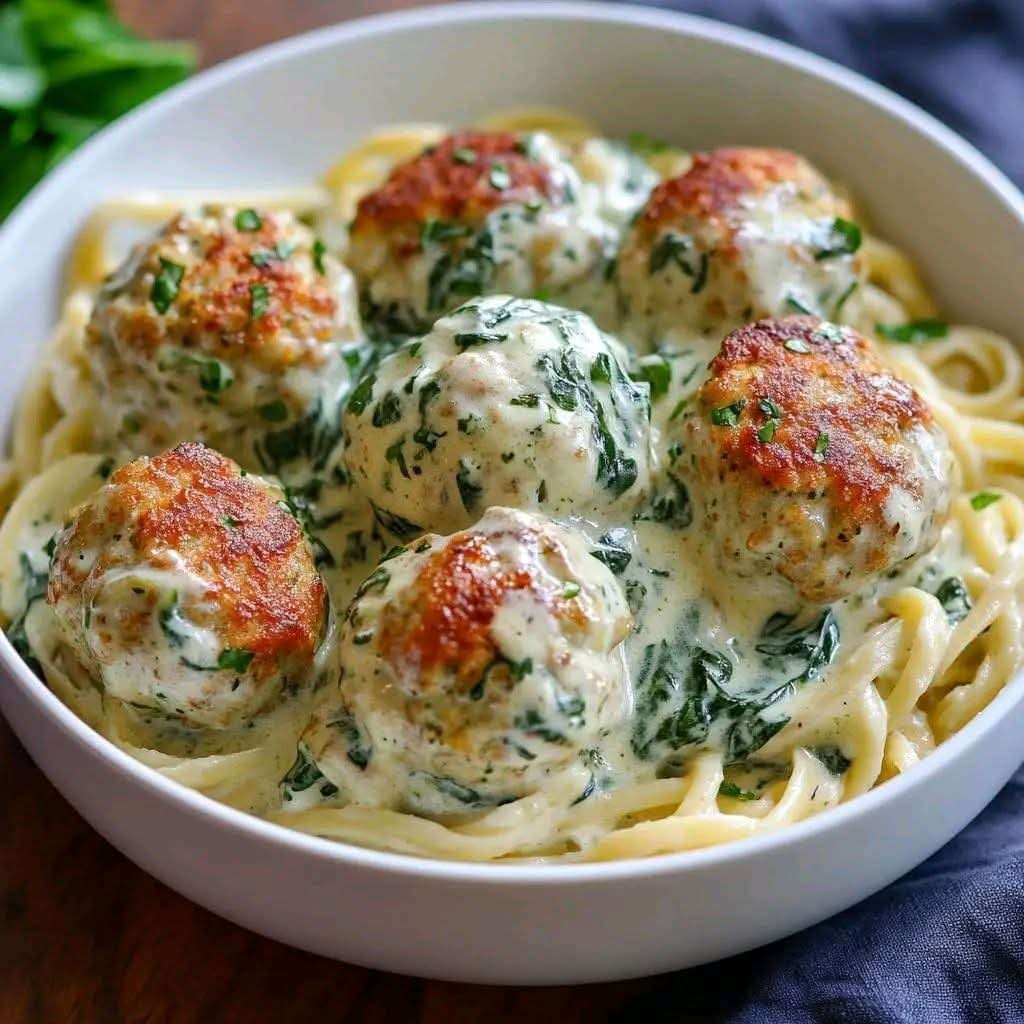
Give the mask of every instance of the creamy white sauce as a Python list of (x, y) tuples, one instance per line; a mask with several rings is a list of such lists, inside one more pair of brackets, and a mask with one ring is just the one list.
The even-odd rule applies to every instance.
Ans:
[[(624, 501), (601, 501), (591, 425), (551, 400), (550, 383), (538, 377), (536, 358), (556, 345), (548, 336), (530, 341), (532, 328), (521, 328), (521, 350), (474, 369), (471, 356), (461, 377), (449, 365), (460, 323), (445, 326), (444, 346), (407, 347), (373, 370), (382, 383), (361, 415), (369, 419), (388, 388), (400, 389), (419, 372), (446, 372), (456, 391), (434, 429), (445, 434), (446, 462), (412, 478), (402, 472), (394, 446), (408, 432), (407, 466), (413, 463), (418, 399), (378, 429), (350, 429), (348, 450), (332, 417), (352, 396), (370, 351), (354, 347), (327, 373), (298, 373), (288, 383), (317, 414), (324, 435), (315, 457), (302, 447), (290, 457), (267, 459), (266, 437), (248, 435), (233, 455), (249, 470), (276, 472), (284, 481), (315, 544), (336, 611), (341, 615), (385, 552), (399, 542), (412, 546), (423, 528), (453, 530), (467, 526), (494, 503), (510, 504), (521, 481), (519, 506), (545, 511), (584, 539), (579, 542), (609, 567), (633, 622), (615, 656), (626, 663), (623, 688), (628, 709), (610, 715), (588, 741), (601, 757), (603, 788), (679, 772), (686, 760), (702, 749), (718, 749), (763, 780), (787, 771), (784, 763), (757, 766), (757, 751), (787, 717), (794, 695), (807, 687), (828, 688), (831, 663), (856, 648), (869, 624), (882, 618), (881, 600), (904, 585), (919, 583), (932, 591), (965, 568), (948, 531), (934, 552), (888, 575), (830, 610), (801, 606), (769, 579), (751, 579), (739, 586), (716, 568), (706, 535), (694, 518), (674, 426), (701, 384), (721, 334), (664, 329), (654, 338), (647, 322), (620, 320), (615, 291), (600, 275), (578, 273), (582, 262), (591, 267), (614, 251), (618, 234), (652, 185), (644, 174), (627, 188), (621, 168), (602, 185), (579, 179), (580, 207), (498, 211), (490, 217), (500, 288), (528, 295), (538, 286), (535, 245), (548, 234), (542, 279), (562, 292), (560, 302), (592, 313), (603, 329), (660, 351), (645, 360), (633, 359), (632, 373), (649, 384), (653, 404), (646, 436), (619, 444), (641, 463), (642, 476)], [(753, 209), (740, 236), (761, 303), (782, 310), (788, 296), (824, 312), (837, 295), (837, 263), (800, 266), (786, 258), (786, 245), (815, 246), (806, 218), (790, 219), (786, 206), (770, 198)], [(343, 785), (285, 782), (285, 797), (293, 808), (350, 800), (394, 806), (394, 780), (349, 759), (326, 773)], [(205, 680), (142, 650), (107, 685), (123, 700), (154, 702), (163, 683), (173, 675), (181, 701), (201, 702)], [(502, 649), (519, 660), (549, 660), (551, 638), (520, 598), (504, 604), (492, 627)], [(908, 535), (908, 555), (923, 532), (917, 500), (896, 488), (885, 511)], [(33, 572), (44, 573), (48, 560), (42, 549), (63, 509), (27, 530), (21, 547)], [(472, 414), (505, 434), (501, 444), (481, 447), (456, 424)], [(428, 814), (447, 815), (451, 806), (428, 785), (403, 798)], [(189, 629), (183, 643), (196, 660), (214, 657), (215, 637)], [(299, 748), (304, 780), (318, 779), (316, 757), (330, 758), (326, 746)], [(587, 376), (605, 343), (590, 325), (572, 343), (589, 349)], [(470, 509), (451, 483), (468, 458), (468, 482), (479, 506)], [(524, 434), (547, 427), (555, 440), (549, 450), (538, 450)], [(921, 458), (939, 474), (941, 453), (921, 439)], [(514, 699), (536, 704), (548, 700), (528, 682)], [(410, 526), (404, 531), (379, 514), (385, 500)], [(395, 750), (377, 753), (383, 760), (398, 758), (408, 737), (390, 733)], [(416, 290), (426, 289), (430, 266), (415, 268)], [(544, 403), (510, 406), (511, 399), (536, 393)], [(186, 591), (193, 580), (150, 582)], [(259, 379), (245, 396), (260, 401)], [(441, 760), (434, 773), (455, 772)], [(600, 159), (626, 159), (611, 150)], [(377, 498), (376, 517), (367, 495)]]

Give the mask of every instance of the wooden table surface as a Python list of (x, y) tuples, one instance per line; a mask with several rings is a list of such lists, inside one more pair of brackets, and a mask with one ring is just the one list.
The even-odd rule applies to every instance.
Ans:
[[(165, 888), (126, 860), (87, 825), (38, 771), (0, 718), (0, 771), (6, 780), (0, 806), (0, 1018), (1, 1024), (72, 1024), (113, 1021), (153, 1024), (211, 1024), (222, 1021), (285, 1024), (292, 1021), (405, 1022), (560, 1022), (701, 1019), (699, 1001), (679, 977), (572, 989), (500, 989), (425, 982), (343, 965), (289, 949), (227, 923)], [(116, 4), (125, 20), (146, 35), (195, 40), (205, 66), (286, 35), (381, 10), (409, 6), (401, 0), (165, 0), (121, 0)]]

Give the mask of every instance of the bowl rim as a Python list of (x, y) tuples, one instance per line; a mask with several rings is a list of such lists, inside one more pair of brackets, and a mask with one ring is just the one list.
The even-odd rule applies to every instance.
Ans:
[[(196, 815), (207, 827), (230, 830), (246, 841), (303, 854), (322, 862), (385, 875), (472, 885), (532, 886), (585, 886), (629, 878), (685, 874), (782, 851), (816, 835), (871, 814), (876, 808), (923, 784), (978, 742), (1024, 698), (1024, 670), (1009, 680), (994, 700), (962, 729), (909, 771), (846, 803), (772, 833), (710, 847), (650, 857), (606, 862), (540, 865), (443, 860), (378, 850), (302, 833), (227, 806), (160, 775), (123, 752), (78, 718), (25, 664), (4, 635), (0, 634), (0, 668), (38, 710), (52, 719), (67, 739), (141, 787), (154, 799), (172, 803), (181, 812)], [(984, 155), (937, 119), (881, 85), (824, 58), (754, 32), (695, 15), (618, 3), (563, 0), (541, 4), (519, 0), (485, 0), (384, 13), (317, 29), (264, 46), (201, 72), (104, 128), (32, 189), (0, 229), (0, 259), (11, 255), (25, 226), (64, 186), (65, 181), (151, 117), (235, 79), (257, 74), (264, 64), (291, 62), (304, 54), (363, 39), (434, 26), (439, 20), (447, 24), (519, 21), (577, 21), (652, 28), (721, 45), (776, 62), (849, 93), (941, 148), (999, 199), (1019, 228), (1024, 230), (1024, 195)]]

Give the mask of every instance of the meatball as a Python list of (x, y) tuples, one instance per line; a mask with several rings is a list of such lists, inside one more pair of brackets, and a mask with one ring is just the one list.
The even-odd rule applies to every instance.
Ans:
[(621, 645), (631, 621), (617, 580), (590, 552), (581, 535), (540, 516), (494, 507), (470, 530), (449, 537), (429, 536), (381, 564), (359, 589), (341, 631), (341, 655), (344, 667), (338, 690), (321, 701), (303, 743), (320, 771), (351, 800), (435, 816), (463, 814), (532, 793), (553, 773), (573, 763), (627, 713), (628, 693)]
[(807, 602), (827, 603), (861, 589), (875, 577), (932, 546), (948, 508), (953, 464), (947, 440), (920, 396), (909, 385), (885, 372), (869, 341), (855, 331), (806, 316), (756, 322), (727, 336), (683, 426), (683, 448), (694, 478), (692, 492), (720, 562), (741, 577), (782, 579)]
[(351, 476), (373, 503), (380, 523), (401, 540), (428, 530), (447, 533), (471, 525), (488, 506), (503, 504), (563, 516), (573, 513), (597, 518), (628, 517), (645, 493), (650, 475), (649, 385), (634, 383), (622, 369), (622, 350), (584, 315), (534, 301), (494, 296), (473, 301), (438, 322), (430, 333), (391, 354), (353, 391), (344, 420), (347, 446), (344, 457)]
[(152, 710), (194, 728), (219, 730), (240, 726), (297, 691), (312, 685), (321, 668), (318, 653), (329, 624), (328, 600), (306, 539), (275, 486), (257, 477), (243, 475), (236, 464), (204, 446), (190, 442), (154, 458), (141, 458), (116, 471), (95, 496), (77, 509), (55, 541), (47, 596), (67, 647), (106, 694), (136, 708)]
[(852, 310), (861, 273), (857, 251), (862, 237), (848, 206), (808, 162), (793, 153), (775, 149), (727, 148), (696, 155), (689, 171), (657, 186), (625, 240), (617, 264), (617, 278), (626, 315), (632, 318), (637, 336), (656, 341), (671, 331), (712, 334), (716, 338), (752, 319), (803, 312), (837, 319)]
[[(584, 184), (562, 148), (545, 134), (521, 135), (505, 132), (465, 131), (453, 135), (396, 169), (382, 186), (361, 200), (351, 229), (348, 257), (360, 283), (366, 318), (392, 333), (418, 333), (470, 296), (492, 292), (555, 297), (601, 270), (613, 255), (619, 239), (622, 201), (608, 184)], [(614, 168), (606, 160), (600, 173), (614, 177)], [(631, 173), (623, 162), (620, 173)]]
[(154, 453), (182, 440), (203, 440), (250, 463), (254, 439), (309, 418), (318, 405), (337, 403), (348, 377), (340, 346), (358, 336), (358, 315), (353, 278), (306, 228), (287, 213), (209, 208), (198, 213), (177, 215), (153, 238), (137, 246), (128, 259), (102, 286), (86, 333), (85, 350), (99, 391), (102, 441), (114, 442), (133, 453)]

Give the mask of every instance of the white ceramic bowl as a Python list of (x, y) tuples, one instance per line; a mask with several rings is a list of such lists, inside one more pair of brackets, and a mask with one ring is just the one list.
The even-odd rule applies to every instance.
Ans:
[[(636, 8), (566, 4), (495, 4), (424, 10), (357, 22), (285, 42), (209, 71), (105, 131), (52, 175), (22, 205), (0, 232), (1, 413), (6, 418), (55, 315), (61, 268), (74, 232), (96, 201), (125, 189), (283, 185), (313, 180), (340, 151), (379, 124), (422, 119), (460, 120), (513, 104), (547, 103), (578, 110), (614, 134), (639, 130), (689, 146), (766, 142), (798, 149), (849, 184), (884, 233), (919, 257), (937, 292), (953, 315), (1014, 334), (1024, 313), (1019, 274), (1024, 262), (1024, 199), (978, 153), (926, 115), (877, 86), (792, 48), (707, 21)], [(36, 762), (79, 811), (129, 858), (178, 891), (233, 921), (293, 945), (359, 964), (448, 979), (497, 983), (568, 983), (622, 978), (673, 969), (733, 954), (813, 924), (877, 890), (920, 862), (963, 827), (995, 794), (1024, 756), (1024, 679), (1016, 678), (976, 720), (917, 768), (865, 796), (781, 833), (724, 847), (642, 861), (567, 867), (490, 866), (426, 861), (338, 845), (287, 831), (228, 809), (152, 773), (93, 734), (28, 671), (5, 640), (0, 643), (0, 705)]]

